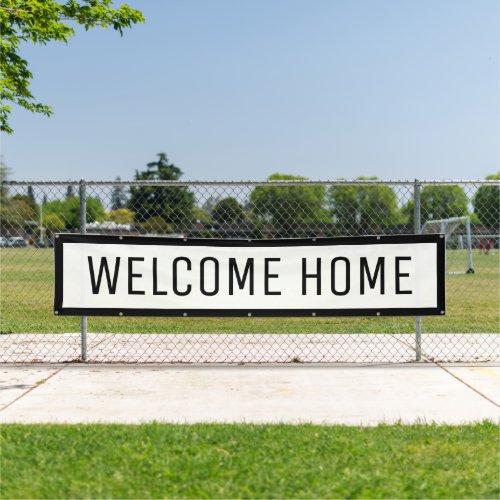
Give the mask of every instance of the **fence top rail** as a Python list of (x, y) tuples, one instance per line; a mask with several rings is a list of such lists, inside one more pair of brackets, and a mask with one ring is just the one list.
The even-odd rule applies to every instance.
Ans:
[(418, 184), (422, 186), (429, 185), (487, 185), (500, 186), (500, 180), (386, 180), (348, 180), (344, 179), (328, 180), (302, 180), (242, 181), (195, 181), (159, 180), (119, 181), (115, 180), (109, 181), (104, 181), (84, 180), (82, 179), (78, 181), (73, 180), (63, 181), (20, 181), (16, 180), (2, 181), (1, 185), (10, 186), (66, 186), (70, 185), (77, 186), (81, 184), (88, 186), (185, 186), (272, 186), (291, 186), (296, 185), (300, 186), (311, 185), (402, 185), (411, 186)]

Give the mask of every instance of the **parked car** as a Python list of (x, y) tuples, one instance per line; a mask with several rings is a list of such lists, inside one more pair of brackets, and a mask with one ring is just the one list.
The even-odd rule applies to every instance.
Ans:
[(8, 238), (4, 237), (5, 236), (0, 236), (0, 248), (8, 247), (9, 246), (9, 242)]
[(22, 247), (26, 247), (27, 245), (26, 241), (23, 238), (19, 237), (14, 237), (9, 240), (9, 246), (12, 247), (18, 247), (18, 248)]
[(39, 239), (34, 242), (34, 247), (37, 248), (45, 248), (46, 246), (46, 245), (43, 239)]

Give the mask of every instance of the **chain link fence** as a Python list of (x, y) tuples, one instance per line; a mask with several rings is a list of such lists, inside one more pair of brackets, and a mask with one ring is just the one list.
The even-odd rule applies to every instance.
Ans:
[[(406, 362), (420, 360), (455, 362), (500, 360), (500, 252), (500, 181), (381, 181), (355, 181), (184, 182), (172, 181), (103, 182), (5, 182), (1, 185), (0, 224), (1, 362), (66, 362), (82, 360), (92, 362), (244, 363), (249, 362)], [(200, 238), (259, 238), (332, 237), (436, 232), (447, 234), (446, 275), (447, 313), (445, 317), (303, 318), (78, 318), (54, 316), (52, 310), (54, 272), (52, 243), (55, 232), (83, 232), (113, 235), (143, 235)]]

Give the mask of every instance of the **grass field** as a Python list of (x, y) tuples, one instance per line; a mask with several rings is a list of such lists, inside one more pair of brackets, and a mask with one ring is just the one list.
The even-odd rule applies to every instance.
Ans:
[(490, 422), (459, 427), (430, 425), (357, 427), (297, 425), (195, 425), (191, 426), (152, 424), (137, 426), (105, 425), (4, 425), (1, 429), (2, 469), (0, 497), (6, 498), (309, 498), (499, 498), (499, 480), (498, 427)]
[[(58, 333), (79, 331), (79, 318), (54, 317), (52, 310), (53, 292), (53, 249), (20, 248), (16, 249), (0, 249), (0, 296), (2, 312), (1, 331), (5, 333), (18, 332)], [(348, 333), (410, 333), (414, 331), (414, 317), (402, 317), (384, 318), (318, 318), (266, 319), (181, 318), (89, 318), (89, 332), (163, 333), (231, 333), (254, 332), (277, 333), (329, 333), (333, 332)], [(500, 299), (500, 253), (484, 255), (474, 251), (476, 274), (447, 275), (447, 315), (443, 317), (427, 317), (423, 319), (423, 331), (448, 333), (463, 332), (490, 332), (495, 333), (500, 331), (499, 303)], [(454, 271), (467, 269), (466, 251), (448, 250), (447, 255), (448, 268)]]

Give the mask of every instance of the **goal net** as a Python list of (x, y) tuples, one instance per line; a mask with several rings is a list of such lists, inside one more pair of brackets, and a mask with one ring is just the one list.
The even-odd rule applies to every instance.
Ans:
[(446, 243), (446, 267), (449, 274), (461, 274), (474, 273), (472, 247), (472, 240), (470, 218), (466, 216), (462, 217), (455, 217), (437, 220), (430, 220), (425, 222), (422, 228), (422, 234), (439, 233), (445, 235)]

